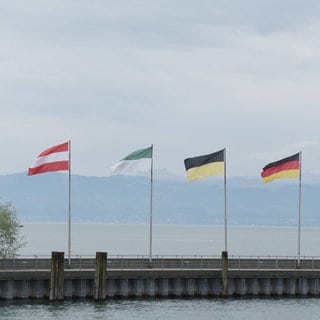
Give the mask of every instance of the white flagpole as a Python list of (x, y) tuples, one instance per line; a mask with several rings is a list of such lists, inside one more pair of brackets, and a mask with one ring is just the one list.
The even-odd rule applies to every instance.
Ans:
[(226, 179), (226, 149), (224, 149), (224, 219), (225, 237), (225, 250), (227, 253), (227, 202)]
[(68, 260), (69, 266), (71, 263), (71, 142), (69, 139), (68, 143), (69, 157), (68, 184)]
[(152, 223), (153, 213), (152, 215), (153, 209), (153, 143), (151, 146), (151, 162), (150, 181), (150, 220), (149, 239), (149, 261), (152, 262)]
[(301, 176), (302, 158), (302, 153), (300, 150), (299, 155), (299, 191), (298, 210), (298, 263), (297, 267), (300, 268), (300, 262), (301, 244), (301, 187), (302, 183), (301, 180), (302, 180)]

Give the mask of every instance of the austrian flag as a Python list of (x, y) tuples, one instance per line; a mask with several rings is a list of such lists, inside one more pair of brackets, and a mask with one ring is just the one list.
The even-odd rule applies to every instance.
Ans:
[(69, 142), (65, 142), (65, 143), (54, 146), (40, 153), (32, 166), (28, 170), (28, 175), (40, 174), (42, 173), (56, 171), (60, 171), (69, 170)]

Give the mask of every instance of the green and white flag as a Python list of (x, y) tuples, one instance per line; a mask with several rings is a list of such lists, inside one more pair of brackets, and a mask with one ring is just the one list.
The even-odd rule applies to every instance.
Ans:
[(152, 146), (147, 148), (134, 151), (128, 155), (119, 162), (112, 167), (111, 168), (111, 174), (121, 174), (132, 173), (151, 170), (152, 151)]

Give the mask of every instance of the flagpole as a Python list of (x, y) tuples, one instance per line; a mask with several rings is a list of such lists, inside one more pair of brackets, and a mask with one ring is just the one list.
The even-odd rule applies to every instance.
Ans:
[(301, 175), (302, 157), (302, 153), (300, 150), (299, 155), (299, 191), (298, 210), (298, 256), (297, 267), (300, 268), (300, 264), (301, 238), (301, 190), (302, 180)]
[(68, 180), (68, 263), (70, 266), (71, 262), (71, 142), (69, 139), (68, 143), (69, 157), (69, 161)]
[(149, 239), (149, 261), (152, 262), (152, 230), (153, 206), (153, 143), (151, 146), (151, 161), (150, 180), (150, 222)]
[(226, 149), (224, 149), (224, 225), (225, 241), (225, 250), (227, 253), (227, 202), (226, 179)]

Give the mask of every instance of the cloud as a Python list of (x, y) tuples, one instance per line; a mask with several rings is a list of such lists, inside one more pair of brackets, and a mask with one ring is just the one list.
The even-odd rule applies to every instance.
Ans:
[[(0, 128), (3, 132), (0, 145), (6, 156), (0, 172), (17, 172), (26, 166), (41, 149), (67, 139), (72, 139), (76, 173), (104, 175), (110, 166), (129, 151), (151, 144), (155, 145), (157, 166), (183, 174), (183, 157), (217, 150), (224, 146), (228, 148), (232, 174), (248, 174), (259, 169), (262, 161), (256, 155), (268, 155), (285, 150), (292, 151), (286, 146), (304, 141), (318, 141), (319, 95), (318, 85), (319, 61), (319, 5), (317, 1), (222, 1), (144, 1), (111, 1), (89, 0), (55, 2), (46, 0), (12, 1), (4, 3), (0, 15), (0, 99)], [(306, 150), (306, 159), (317, 158), (318, 149), (302, 145)], [(317, 171), (316, 162), (310, 160), (305, 166), (308, 171)]]

